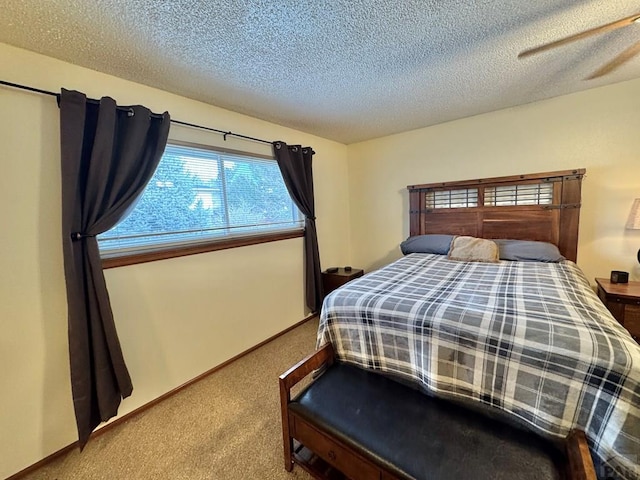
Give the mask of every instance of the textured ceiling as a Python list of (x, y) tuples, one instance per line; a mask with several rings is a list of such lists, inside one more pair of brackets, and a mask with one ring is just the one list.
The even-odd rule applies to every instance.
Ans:
[(640, 23), (585, 39), (524, 59), (516, 58), (520, 51), (640, 12), (639, 0), (562, 1), (558, 0), (276, 0), (212, 1), (184, 0), (3, 0), (0, 12), (0, 41), (110, 74), (345, 143), (378, 137), (612, 83), (640, 77), (640, 55), (610, 74), (594, 80), (583, 79), (640, 39)]

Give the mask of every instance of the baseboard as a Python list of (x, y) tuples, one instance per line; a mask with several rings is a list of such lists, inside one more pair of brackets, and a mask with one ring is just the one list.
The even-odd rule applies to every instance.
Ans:
[[(246, 350), (228, 360), (179, 386), (130, 412), (119, 417), (95, 431), (91, 434), (90, 438), (94, 438), (122, 423), (129, 420), (152, 407), (169, 398), (186, 388), (200, 381), (235, 361), (283, 335), (318, 316), (318, 313), (313, 313), (302, 320)], [(6, 478), (5, 480), (18, 480), (62, 456), (79, 447), (77, 441), (47, 456), (43, 459), (24, 469)]]

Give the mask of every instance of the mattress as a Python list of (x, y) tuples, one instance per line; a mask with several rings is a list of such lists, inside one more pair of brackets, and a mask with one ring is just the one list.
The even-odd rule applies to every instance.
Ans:
[(556, 263), (502, 261), (498, 263), (461, 262), (449, 260), (444, 255), (417, 254), (408, 255), (385, 267), (348, 283), (326, 297), (322, 308), (318, 334), (318, 346), (331, 341), (339, 360), (365, 368), (373, 369), (409, 382), (434, 395), (476, 402), (500, 409), (547, 437), (562, 439), (575, 427), (585, 431), (600, 478), (606, 478), (613, 473), (620, 478), (640, 480), (640, 347), (612, 316), (595, 294), (581, 270), (571, 261)]

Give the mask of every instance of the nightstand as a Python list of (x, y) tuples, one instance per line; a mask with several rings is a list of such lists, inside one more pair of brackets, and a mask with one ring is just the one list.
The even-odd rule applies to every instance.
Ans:
[(337, 288), (356, 278), (363, 276), (365, 270), (353, 268), (349, 271), (339, 267), (338, 271), (330, 273), (326, 271), (322, 272), (323, 291), (325, 296)]
[(640, 341), (640, 282), (619, 283), (615, 284), (604, 278), (596, 278), (598, 295), (608, 309), (612, 314), (631, 334), (636, 341)]

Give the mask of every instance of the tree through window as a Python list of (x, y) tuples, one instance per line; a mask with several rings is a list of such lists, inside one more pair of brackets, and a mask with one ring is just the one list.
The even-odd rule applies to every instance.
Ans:
[(132, 211), (118, 225), (98, 237), (102, 257), (108, 257), (140, 253), (237, 237), (259, 235), (263, 233), (296, 230), (302, 229), (303, 221), (286, 188), (276, 161), (247, 154), (225, 152), (199, 146), (168, 144), (154, 175)]

